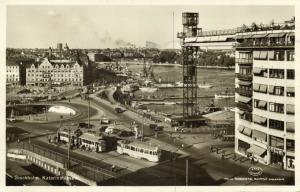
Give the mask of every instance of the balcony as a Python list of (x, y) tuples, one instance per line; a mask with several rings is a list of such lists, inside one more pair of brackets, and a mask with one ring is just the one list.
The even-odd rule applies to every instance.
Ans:
[(253, 59), (251, 58), (252, 59), (240, 58), (236, 58), (235, 61), (235, 63), (240, 64), (253, 64)]
[(236, 107), (244, 111), (252, 112), (253, 108), (252, 110), (252, 105), (243, 103), (241, 102), (236, 102)]
[(236, 76), (239, 80), (252, 81), (253, 77), (252, 74), (244, 74), (236, 73)]
[(286, 47), (295, 46), (295, 43), (293, 42), (247, 42), (243, 43), (240, 43), (236, 45), (237, 48), (242, 47), (259, 47), (263, 48), (268, 47)]
[(252, 94), (252, 90), (248, 90), (241, 88), (236, 88), (235, 91), (240, 95), (248, 97), (252, 97), (253, 93)]

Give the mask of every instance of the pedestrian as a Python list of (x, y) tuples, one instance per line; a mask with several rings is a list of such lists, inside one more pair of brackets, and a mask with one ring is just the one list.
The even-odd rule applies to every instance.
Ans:
[(111, 171), (114, 172), (115, 170), (115, 165), (113, 164), (111, 168)]

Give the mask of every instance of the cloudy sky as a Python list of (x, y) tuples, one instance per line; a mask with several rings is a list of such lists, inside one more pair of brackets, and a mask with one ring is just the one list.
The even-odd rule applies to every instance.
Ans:
[[(261, 23), (270, 23), (271, 19), (277, 22), (282, 22), (291, 18), (295, 15), (294, 7), (290, 6), (120, 6), (103, 6), (99, 5), (87, 6), (72, 6), (68, 5), (50, 6), (49, 5), (37, 6), (11, 5), (7, 7), (7, 47), (22, 48), (46, 48), (50, 46), (55, 47), (57, 42), (68, 43), (70, 48), (112, 48), (124, 45), (128, 42), (136, 44), (138, 46), (145, 46), (145, 41), (150, 41), (158, 43), (163, 48), (172, 48), (173, 32), (173, 11), (174, 13), (174, 34), (178, 32), (182, 31), (181, 13), (186, 11), (193, 12), (199, 12), (200, 27), (204, 30), (213, 30), (238, 27), (244, 24), (251, 25), (252, 22)], [(175, 46), (179, 47), (179, 42), (175, 35)]]

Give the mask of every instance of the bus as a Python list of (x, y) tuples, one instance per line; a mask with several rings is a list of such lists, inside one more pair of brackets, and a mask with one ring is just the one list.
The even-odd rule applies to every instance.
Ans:
[(148, 144), (142, 142), (134, 141), (123, 140), (119, 140), (118, 142), (117, 140), (117, 152), (120, 154), (126, 154), (132, 157), (140, 159), (145, 159), (152, 162), (159, 162), (161, 157), (161, 150), (157, 147), (148, 145)]

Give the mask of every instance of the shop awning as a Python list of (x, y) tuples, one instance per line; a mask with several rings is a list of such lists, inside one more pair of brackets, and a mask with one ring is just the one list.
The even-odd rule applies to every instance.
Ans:
[(261, 92), (267, 92), (267, 85), (265, 85), (261, 84), (259, 90)]
[(255, 115), (253, 115), (253, 121), (257, 123), (262, 124), (266, 123), (267, 119), (267, 118)]
[(273, 37), (271, 38), (276, 37), (283, 37), (288, 33), (274, 33), (272, 34), (268, 34), (268, 37)]
[(241, 125), (239, 125), (238, 130), (238, 131), (242, 133), (245, 127)]
[(253, 38), (262, 38), (267, 36), (269, 34), (256, 34), (251, 37)]
[(241, 115), (244, 115), (245, 112), (240, 110), (237, 112), (237, 113)]
[(250, 137), (251, 137), (252, 131), (252, 129), (245, 127), (244, 128), (244, 129), (242, 133)]
[(258, 107), (265, 108), (267, 104), (267, 102), (265, 101), (260, 100), (258, 104)]
[(239, 101), (243, 103), (249, 103), (252, 99), (247, 97), (241, 96), (238, 97), (238, 101)]
[(267, 134), (263, 132), (257, 130), (253, 130), (252, 135), (253, 138), (257, 138), (263, 141), (266, 141), (267, 137)]
[(252, 82), (246, 81), (239, 81), (238, 84), (241, 85), (245, 86), (249, 86), (253, 83)]
[(266, 151), (267, 150), (256, 145), (252, 145), (247, 151), (248, 153), (252, 153), (259, 156), (263, 155)]
[(295, 34), (296, 33), (292, 32), (287, 35), (289, 36), (295, 36)]

